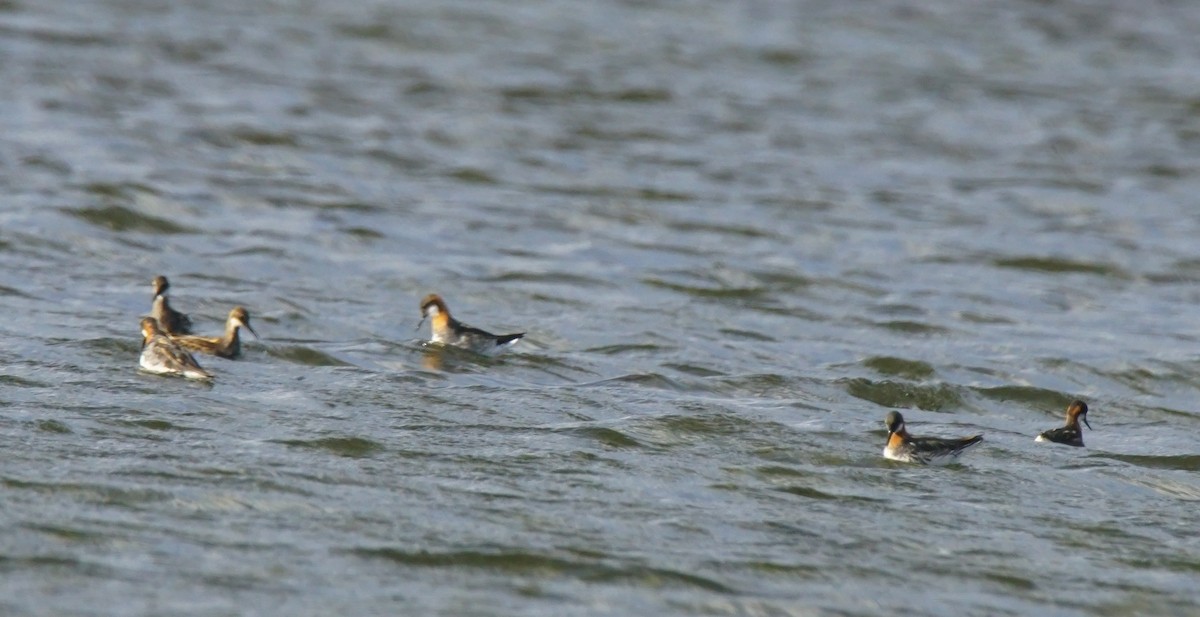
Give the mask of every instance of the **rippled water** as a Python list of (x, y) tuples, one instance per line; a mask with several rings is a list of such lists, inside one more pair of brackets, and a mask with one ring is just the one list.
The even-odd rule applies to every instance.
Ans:
[[(18, 615), (880, 615), (1191, 615), (1200, 600), (1199, 429), (1200, 249), (1200, 8), (1184, 2), (442, 2), (0, 1), (0, 310), (0, 423), (3, 439), (0, 613)], [(138, 317), (149, 310), (152, 276), (171, 276), (175, 304), (213, 334), (232, 305), (246, 304), (260, 336), (240, 362), (206, 358), (213, 386), (138, 373)], [(516, 352), (491, 360), (422, 346), (417, 300), (434, 290), (467, 322), (498, 331), (529, 330)], [(986, 434), (985, 442), (952, 467), (922, 468), (882, 460), (884, 414), (901, 408), (915, 434)], [(1033, 444), (1077, 396), (1092, 407), (1085, 450)]]

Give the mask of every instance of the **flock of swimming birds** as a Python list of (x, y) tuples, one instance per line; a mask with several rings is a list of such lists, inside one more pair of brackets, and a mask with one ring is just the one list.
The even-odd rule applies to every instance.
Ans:
[[(886, 415), (885, 422), (889, 435), (883, 454), (886, 458), (905, 462), (928, 463), (944, 462), (955, 458), (967, 449), (983, 441), (982, 434), (960, 438), (914, 437), (907, 432), (903, 417), (898, 411), (891, 411)], [(1067, 407), (1066, 422), (1064, 426), (1045, 431), (1036, 436), (1035, 441), (1058, 443), (1078, 447), (1084, 447), (1080, 419), (1091, 429), (1086, 417), (1088, 410), (1087, 404), (1080, 400), (1075, 400)]]
[[(171, 307), (167, 295), (169, 283), (166, 277), (159, 275), (152, 282), (154, 292), (151, 314), (141, 320), (142, 344), (139, 365), (147, 372), (212, 381), (214, 376), (198, 364), (191, 352), (205, 353), (228, 359), (237, 359), (241, 354), (239, 331), (243, 327), (258, 337), (251, 326), (249, 313), (243, 306), (234, 307), (227, 316), (224, 335), (214, 337), (192, 335), (190, 318)], [(436, 294), (429, 294), (419, 303), (422, 317), (418, 329), (428, 317), (431, 321), (431, 343), (455, 347), (482, 354), (495, 353), (518, 342), (526, 333), (497, 335), (465, 324), (452, 317), (443, 299)], [(903, 416), (898, 411), (890, 411), (884, 421), (889, 434), (882, 456), (893, 460), (925, 464), (946, 462), (956, 458), (967, 449), (983, 441), (982, 435), (959, 438), (914, 437), (907, 430)], [(1066, 425), (1039, 433), (1035, 441), (1058, 443), (1078, 447), (1084, 447), (1080, 420), (1091, 429), (1087, 419), (1088, 405), (1076, 399), (1067, 407)]]

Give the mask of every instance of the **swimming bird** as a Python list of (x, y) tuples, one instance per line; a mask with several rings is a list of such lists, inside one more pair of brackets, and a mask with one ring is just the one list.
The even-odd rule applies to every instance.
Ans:
[(889, 433), (888, 440), (883, 452), (884, 457), (893, 460), (926, 464), (945, 462), (960, 455), (963, 451), (983, 440), (983, 435), (961, 438), (913, 437), (907, 432), (902, 415), (896, 411), (891, 411), (886, 415), (885, 423)]
[(495, 335), (485, 331), (462, 323), (452, 317), (443, 299), (438, 294), (429, 294), (421, 302), (422, 321), (416, 326), (420, 328), (426, 317), (431, 318), (432, 342), (445, 344), (470, 350), (478, 353), (489, 354), (513, 344), (524, 336), (525, 332), (502, 335)]
[(192, 322), (188, 316), (173, 309), (170, 305), (166, 295), (170, 283), (165, 276), (159, 275), (154, 278), (152, 282), (154, 293), (151, 314), (159, 323), (166, 334), (173, 336), (191, 334)]
[(1042, 432), (1036, 437), (1035, 441), (1042, 442), (1054, 442), (1082, 448), (1084, 444), (1079, 421), (1083, 420), (1084, 424), (1091, 430), (1090, 424), (1087, 420), (1088, 405), (1080, 400), (1074, 400), (1067, 408), (1066, 422), (1064, 426)]
[(213, 379), (212, 375), (202, 368), (190, 354), (178, 345), (160, 329), (158, 321), (152, 317), (144, 317), (140, 323), (143, 340), (139, 363), (142, 369), (156, 374), (179, 375), (194, 379)]
[(248, 330), (258, 339), (257, 334), (251, 326), (249, 313), (244, 307), (238, 306), (231, 310), (227, 318), (224, 335), (217, 337), (209, 337), (192, 335), (173, 337), (175, 342), (187, 349), (194, 351), (215, 355), (223, 358), (232, 359), (241, 355), (239, 328), (244, 327)]

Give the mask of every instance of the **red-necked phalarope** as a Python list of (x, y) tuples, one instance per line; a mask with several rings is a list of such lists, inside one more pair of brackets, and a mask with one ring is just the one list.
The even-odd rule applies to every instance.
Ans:
[(961, 438), (912, 437), (906, 430), (904, 419), (899, 412), (892, 411), (886, 416), (885, 423), (889, 433), (888, 440), (883, 452), (885, 458), (904, 462), (927, 463), (944, 462), (956, 457), (966, 449), (982, 441), (983, 435)]
[(149, 372), (161, 374), (180, 375), (195, 379), (212, 379), (212, 375), (203, 369), (190, 354), (161, 331), (158, 321), (152, 317), (146, 317), (141, 320), (141, 330), (143, 338), (141, 355), (139, 361), (140, 367)]
[(244, 327), (258, 339), (258, 335), (250, 325), (250, 316), (244, 307), (238, 306), (231, 310), (227, 319), (223, 336), (217, 337), (208, 337), (192, 335), (173, 337), (175, 341), (184, 348), (225, 358), (232, 359), (240, 356), (241, 352), (239, 333), (239, 328)]
[(165, 276), (159, 275), (154, 278), (152, 282), (154, 293), (151, 314), (159, 323), (163, 331), (170, 336), (191, 334), (192, 323), (188, 316), (173, 309), (170, 305), (166, 295), (170, 283)]
[(1034, 441), (1044, 442), (1054, 442), (1083, 448), (1084, 444), (1079, 421), (1083, 420), (1084, 424), (1091, 429), (1086, 416), (1088, 412), (1088, 405), (1080, 400), (1075, 400), (1067, 408), (1066, 422), (1065, 426), (1041, 432)]
[(516, 342), (524, 336), (524, 332), (515, 334), (497, 335), (465, 325), (453, 318), (441, 297), (436, 294), (430, 294), (421, 301), (422, 323), (427, 316), (431, 318), (432, 335), (431, 342), (445, 344), (467, 349), (480, 353), (490, 354)]

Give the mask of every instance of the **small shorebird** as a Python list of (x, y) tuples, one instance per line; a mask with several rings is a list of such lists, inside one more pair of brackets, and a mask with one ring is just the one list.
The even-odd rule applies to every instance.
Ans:
[(170, 305), (166, 295), (170, 283), (165, 276), (159, 275), (154, 278), (152, 282), (154, 293), (151, 314), (159, 323), (166, 334), (173, 336), (191, 334), (192, 323), (188, 316), (173, 309)]
[(902, 415), (896, 411), (892, 411), (887, 414), (885, 421), (889, 434), (887, 443), (883, 451), (884, 457), (893, 460), (926, 464), (946, 462), (956, 457), (966, 449), (982, 441), (983, 435), (961, 438), (912, 437), (907, 431)]
[(1068, 406), (1066, 416), (1066, 424), (1061, 427), (1041, 432), (1034, 441), (1043, 442), (1054, 442), (1079, 447), (1084, 446), (1080, 424), (1081, 419), (1090, 430), (1091, 428), (1087, 420), (1088, 405), (1080, 400), (1075, 400)]
[(241, 352), (239, 329), (244, 326), (257, 339), (258, 335), (250, 325), (250, 316), (244, 307), (238, 306), (231, 310), (227, 318), (224, 335), (217, 337), (209, 337), (190, 335), (173, 337), (174, 341), (184, 348), (194, 351), (215, 355), (223, 358), (232, 359), (240, 356)]
[(179, 375), (194, 379), (212, 379), (212, 375), (203, 369), (189, 353), (178, 345), (160, 329), (158, 321), (152, 317), (144, 317), (140, 323), (143, 340), (139, 363), (142, 369), (156, 374)]
[(431, 318), (432, 337), (431, 342), (445, 344), (470, 350), (478, 353), (489, 354), (513, 344), (524, 336), (525, 332), (512, 334), (496, 335), (464, 324), (453, 318), (441, 297), (436, 294), (429, 294), (421, 302), (422, 321), (417, 325), (418, 329), (427, 317)]

